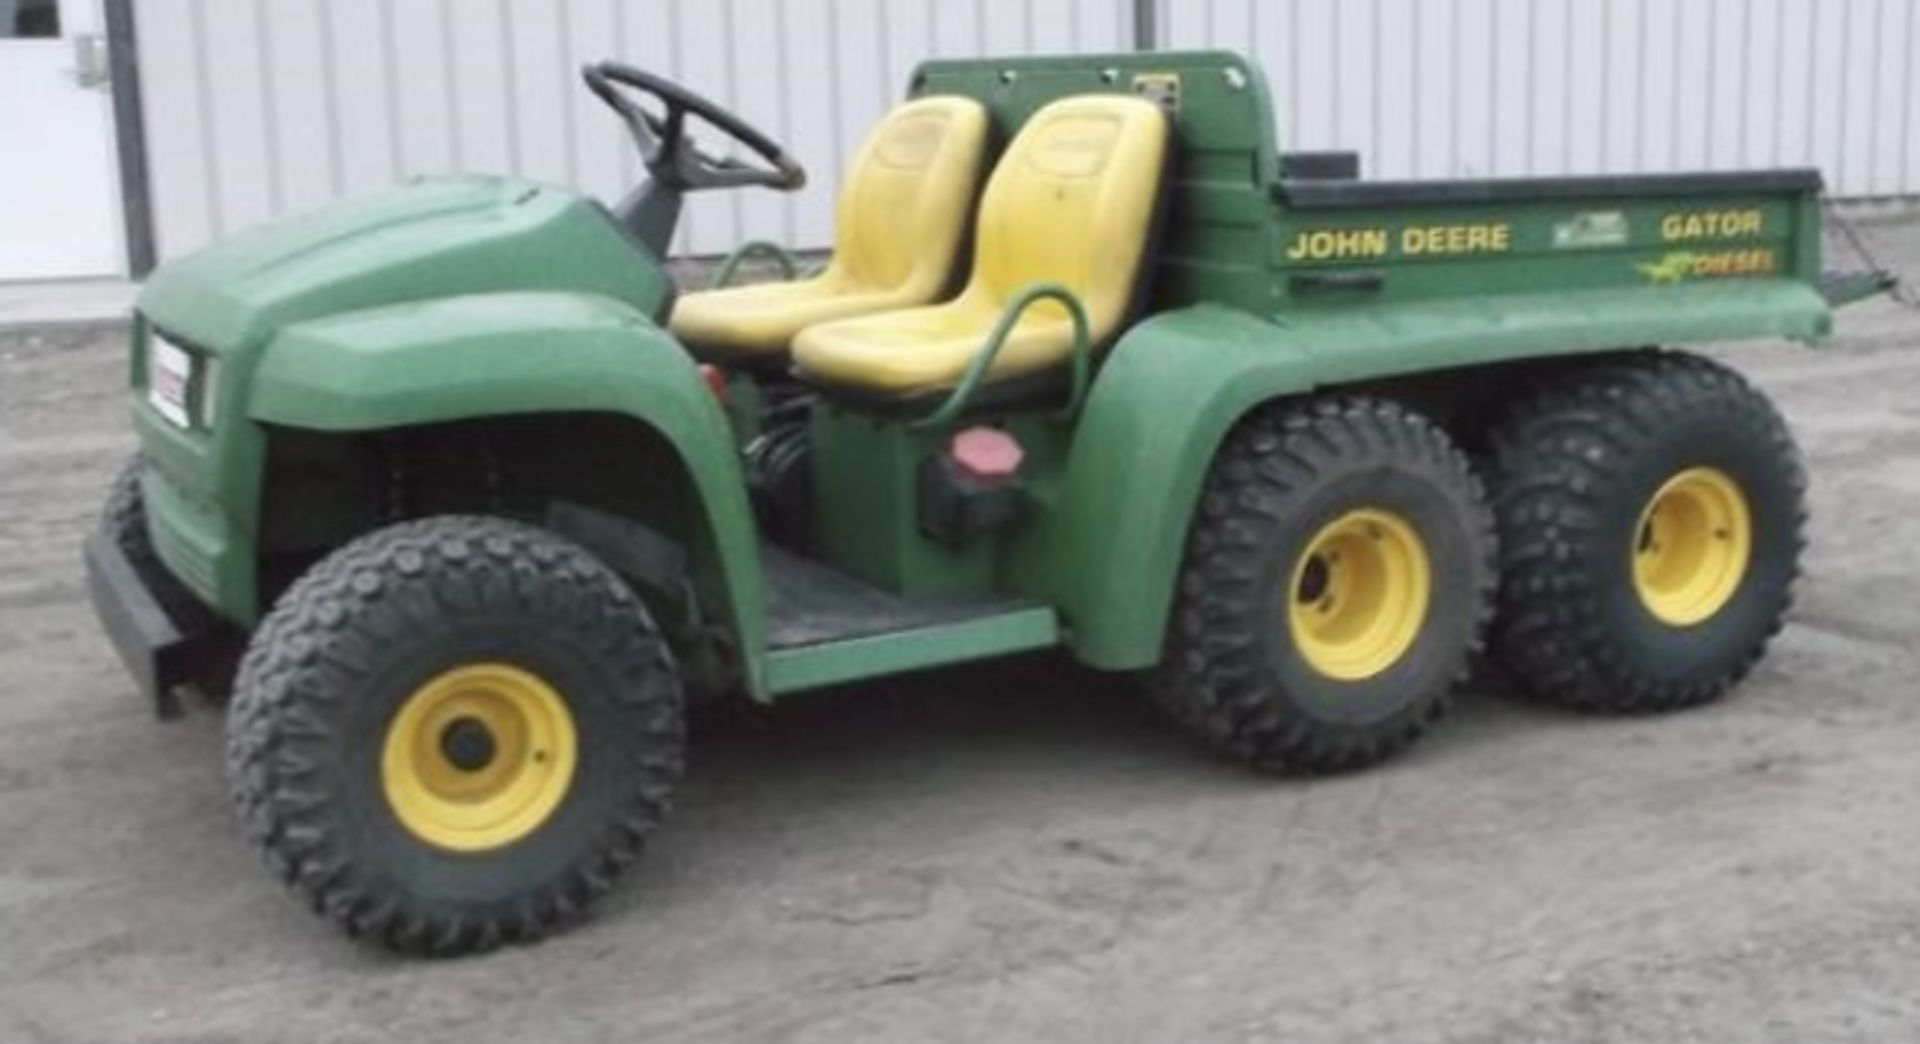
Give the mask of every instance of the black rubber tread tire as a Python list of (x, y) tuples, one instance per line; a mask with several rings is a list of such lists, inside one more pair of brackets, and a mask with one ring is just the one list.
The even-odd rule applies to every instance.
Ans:
[[(1549, 701), (1595, 712), (1659, 712), (1707, 703), (1723, 694), (1749, 672), (1784, 623), (1804, 541), (1806, 481), (1797, 448), (1776, 409), (1738, 373), (1707, 359), (1671, 350), (1620, 355), (1551, 380), (1517, 405), (1492, 433), (1489, 479), (1501, 528), (1503, 580), (1493, 648), (1527, 693)], [(1645, 502), (1668, 476), (1695, 465), (1720, 467), (1742, 486), (1756, 530), (1753, 559), (1731, 602), (1707, 622), (1685, 629), (1661, 623), (1642, 607), (1631, 589), (1626, 548)]]
[[(532, 940), (572, 921), (638, 858), (643, 842), (663, 818), (684, 762), (684, 702), (671, 654), (642, 603), (616, 574), (577, 545), (531, 525), (489, 517), (436, 516), (376, 530), (328, 556), (293, 584), (262, 621), (242, 662), (226, 730), (230, 789), (246, 831), (273, 871), (351, 935), (371, 938), (402, 952), (447, 957)], [(446, 853), (409, 835), (379, 794), (379, 751), (391, 713), (418, 682), (475, 655), (521, 662), (550, 680), (570, 704), (580, 745), (575, 779), (558, 810), (527, 839), (494, 853)]]
[[(1328, 772), (1355, 769), (1384, 759), (1407, 747), (1444, 714), (1480, 650), (1494, 600), (1496, 551), (1493, 519), (1469, 462), (1444, 431), (1426, 418), (1389, 400), (1354, 397), (1289, 403), (1263, 409), (1238, 424), (1215, 457), (1193, 525), (1161, 663), (1148, 680), (1160, 708), (1207, 745), (1264, 770)], [(1434, 573), (1432, 601), (1421, 635), (1399, 663), (1376, 678), (1350, 683), (1327, 678), (1300, 663), (1274, 606), (1285, 601), (1291, 566), (1303, 543), (1327, 521), (1360, 505), (1412, 502)], [(1379, 709), (1363, 720), (1337, 720), (1326, 704), (1354, 698)]]
[(150, 592), (160, 604), (177, 618), (197, 619), (210, 613), (193, 592), (167, 570), (152, 545), (140, 483), (144, 460), (139, 453), (132, 454), (111, 482), (97, 524), (146, 582)]

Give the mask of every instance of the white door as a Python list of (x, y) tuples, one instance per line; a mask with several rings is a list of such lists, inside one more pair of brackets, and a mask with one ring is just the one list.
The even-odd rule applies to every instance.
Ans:
[(99, 0), (0, 0), (0, 281), (118, 275), (124, 272), (123, 229)]

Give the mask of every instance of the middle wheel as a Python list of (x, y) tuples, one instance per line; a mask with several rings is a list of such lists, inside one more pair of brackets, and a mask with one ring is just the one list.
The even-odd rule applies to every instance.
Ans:
[(1466, 675), (1492, 611), (1495, 551), (1493, 519), (1466, 458), (1433, 422), (1390, 401), (1354, 398), (1282, 406), (1253, 415), (1233, 432), (1217, 456), (1195, 518), (1161, 666), (1151, 681), (1156, 700), (1203, 742), (1264, 768), (1336, 771), (1376, 762), (1406, 746), (1443, 712), (1452, 689)]

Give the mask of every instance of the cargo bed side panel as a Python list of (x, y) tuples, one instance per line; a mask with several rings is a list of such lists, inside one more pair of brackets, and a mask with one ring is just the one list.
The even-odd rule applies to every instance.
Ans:
[(1702, 284), (1789, 280), (1814, 288), (1819, 280), (1817, 178), (1810, 172), (1782, 171), (1745, 174), (1672, 175), (1635, 178), (1413, 183), (1283, 183), (1277, 190), (1269, 263), (1282, 277), (1276, 289), (1285, 310), (1338, 309), (1456, 298), (1603, 290), (1665, 290)]

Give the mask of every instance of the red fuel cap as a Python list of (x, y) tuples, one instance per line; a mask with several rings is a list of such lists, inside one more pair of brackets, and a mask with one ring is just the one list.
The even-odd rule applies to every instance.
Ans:
[(1024, 450), (1013, 436), (1001, 429), (981, 426), (966, 429), (954, 434), (949, 447), (949, 457), (963, 474), (978, 481), (997, 482), (1009, 479), (1016, 475), (1024, 458)]

